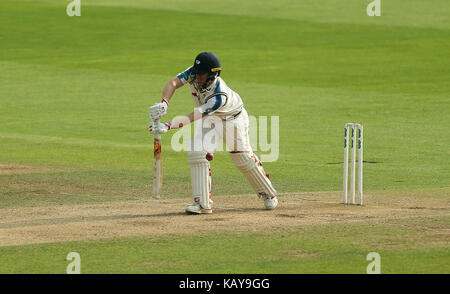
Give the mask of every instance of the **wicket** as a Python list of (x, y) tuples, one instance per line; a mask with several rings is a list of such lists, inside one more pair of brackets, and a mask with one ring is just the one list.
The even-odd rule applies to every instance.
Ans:
[[(355, 170), (356, 162), (356, 149), (358, 149), (358, 205), (363, 205), (363, 188), (362, 184), (363, 172), (363, 125), (356, 123), (346, 123), (344, 130), (344, 163), (343, 186), (343, 205), (348, 203), (347, 191), (348, 193), (348, 167), (349, 133), (350, 128), (351, 130), (351, 167), (350, 190), (350, 204), (355, 204), (355, 192), (356, 168)], [(356, 129), (358, 132), (358, 142), (356, 148)]]

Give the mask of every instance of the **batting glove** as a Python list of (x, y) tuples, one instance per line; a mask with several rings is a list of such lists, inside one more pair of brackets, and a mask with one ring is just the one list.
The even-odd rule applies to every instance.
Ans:
[(165, 133), (171, 129), (171, 123), (157, 123), (154, 121), (152, 121), (149, 127), (149, 129), (150, 133), (155, 134), (156, 132), (161, 133), (159, 134)]
[(161, 103), (157, 103), (154, 105), (150, 107), (150, 115), (151, 119), (155, 120), (160, 118), (167, 113), (168, 105), (168, 101), (165, 99), (163, 99)]

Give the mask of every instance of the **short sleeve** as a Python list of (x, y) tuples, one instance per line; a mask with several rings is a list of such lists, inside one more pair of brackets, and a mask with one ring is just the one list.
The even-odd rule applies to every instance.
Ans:
[(212, 96), (208, 99), (206, 103), (198, 107), (198, 109), (202, 114), (206, 114), (208, 115), (213, 113), (219, 109), (221, 107), (226, 104), (227, 98), (226, 94), (224, 93), (219, 93)]
[(194, 74), (192, 72), (192, 66), (191, 66), (184, 71), (178, 74), (177, 76), (183, 84), (189, 83), (192, 82), (193, 78), (194, 78)]

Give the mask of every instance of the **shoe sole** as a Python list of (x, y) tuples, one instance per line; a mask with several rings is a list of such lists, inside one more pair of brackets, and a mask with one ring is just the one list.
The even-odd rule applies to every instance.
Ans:
[(185, 212), (188, 214), (192, 215), (201, 214), (211, 214), (212, 212), (212, 210), (206, 210), (196, 211), (192, 211), (186, 210)]

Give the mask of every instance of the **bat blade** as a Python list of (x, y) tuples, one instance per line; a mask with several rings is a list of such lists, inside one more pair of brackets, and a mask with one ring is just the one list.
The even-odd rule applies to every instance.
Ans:
[(162, 185), (162, 168), (161, 139), (161, 135), (158, 133), (155, 134), (154, 145), (154, 167), (152, 195), (153, 198), (159, 199), (160, 197), (160, 193)]

